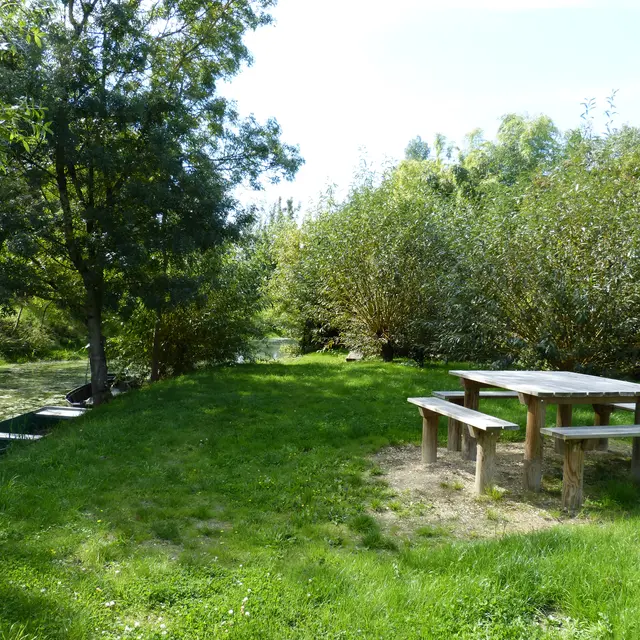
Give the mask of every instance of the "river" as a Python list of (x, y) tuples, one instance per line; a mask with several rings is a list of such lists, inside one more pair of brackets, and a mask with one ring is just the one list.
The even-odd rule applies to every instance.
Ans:
[(47, 405), (67, 405), (64, 396), (70, 390), (82, 384), (87, 380), (88, 372), (87, 361), (74, 361), (40, 362), (33, 363), (0, 365), (0, 420), (32, 410)]

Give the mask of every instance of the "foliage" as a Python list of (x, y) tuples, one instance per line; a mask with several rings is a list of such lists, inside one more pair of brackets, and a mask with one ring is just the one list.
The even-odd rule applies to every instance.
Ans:
[(330, 328), (338, 330), (342, 344), (369, 353), (381, 353), (388, 360), (398, 351), (420, 343), (430, 343), (440, 310), (435, 302), (442, 294), (440, 275), (449, 258), (439, 232), (444, 213), (428, 182), (428, 168), (417, 161), (408, 161), (401, 169), (384, 176), (380, 184), (375, 184), (372, 176), (364, 176), (343, 205), (337, 205), (329, 200), (317, 218), (307, 220), (299, 230), (293, 223), (279, 230), (277, 264), (274, 279), (284, 291), (280, 298), (299, 309), (298, 322), (322, 327), (327, 335)]
[[(14, 197), (3, 203), (4, 215), (14, 229), (10, 237), (2, 239), (16, 262), (22, 263), (22, 287), (64, 304), (86, 322), (90, 345), (94, 394), (99, 401), (106, 391), (103, 321), (104, 310), (115, 308), (125, 290), (150, 308), (159, 309), (170, 292), (166, 274), (178, 272), (195, 252), (203, 251), (233, 236), (246, 220), (233, 199), (232, 188), (244, 181), (256, 187), (262, 175), (291, 177), (301, 162), (296, 149), (280, 142), (280, 128), (274, 119), (261, 125), (252, 118), (240, 120), (233, 104), (216, 93), (217, 84), (237, 73), (250, 56), (242, 40), (246, 32), (268, 23), (272, 0), (172, 2), (151, 4), (136, 0), (125, 5), (109, 0), (84, 3), (72, 2), (25, 3), (3, 23), (0, 44), (16, 53), (10, 61), (0, 61), (0, 103), (15, 108), (24, 97), (44, 110), (51, 122), (51, 133), (34, 145), (0, 139), (7, 178), (15, 186)], [(24, 42), (24, 26), (47, 33), (39, 42)]]
[(240, 355), (247, 356), (250, 351), (250, 339), (258, 335), (257, 316), (262, 301), (260, 290), (264, 273), (264, 264), (255, 256), (256, 250), (248, 237), (242, 244), (232, 243), (210, 250), (200, 258), (192, 261), (191, 272), (182, 274), (185, 281), (198, 283), (197, 288), (188, 297), (166, 306), (161, 314), (139, 303), (126, 316), (109, 346), (115, 370), (145, 379), (153, 367), (154, 345), (157, 345), (157, 365), (159, 378), (185, 373), (201, 365), (235, 361)]
[(519, 359), (524, 365), (599, 372), (635, 372), (638, 368), (638, 320), (640, 308), (638, 294), (638, 177), (640, 173), (640, 131), (625, 129), (604, 139), (585, 139), (579, 131), (570, 135), (562, 159), (550, 170), (538, 173), (525, 189), (506, 190), (485, 207), (473, 225), (469, 240), (461, 248), (471, 266), (479, 305), (491, 310), (487, 322), (501, 328), (498, 344), (501, 353)]
[(50, 301), (32, 298), (19, 301), (16, 307), (0, 318), (0, 357), (8, 361), (24, 361), (40, 359), (67, 358), (75, 356), (85, 355), (82, 349), (85, 345), (83, 327), (66, 312), (58, 308)]
[(422, 140), (421, 136), (417, 136), (410, 141), (405, 150), (405, 160), (415, 160), (419, 161), (428, 159), (430, 154), (431, 150), (427, 142)]
[(628, 126), (597, 137), (590, 126), (561, 135), (548, 117), (527, 118), (510, 114), (503, 118), (496, 141), (485, 141), (479, 129), (470, 133), (457, 160), (452, 160), (453, 146), (441, 135), (434, 142), (435, 156), (404, 161), (380, 177), (365, 176), (343, 203), (320, 204), (321, 214), (298, 227), (292, 223), (276, 233), (273, 281), (295, 324), (337, 329), (344, 344), (372, 353), (387, 344), (422, 361), (426, 357), (468, 358), (501, 366), (525, 366), (635, 375), (640, 372), (638, 271), (639, 223), (640, 130)]

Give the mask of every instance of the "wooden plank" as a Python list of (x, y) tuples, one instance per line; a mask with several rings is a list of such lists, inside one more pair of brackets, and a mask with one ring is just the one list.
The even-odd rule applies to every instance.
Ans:
[[(591, 395), (579, 396), (565, 396), (545, 397), (549, 404), (594, 404), (594, 403), (611, 405), (617, 402), (623, 396), (617, 395), (599, 395), (589, 394)], [(634, 403), (637, 397), (633, 397)]]
[(487, 431), (518, 430), (518, 425), (468, 408), (459, 406), (453, 403), (437, 398), (426, 397), (428, 398), (407, 398), (409, 402), (429, 411), (453, 418), (463, 423), (473, 427)]
[(562, 508), (570, 512), (575, 511), (581, 507), (583, 499), (583, 482), (584, 458), (583, 441), (570, 441), (566, 443), (563, 471), (562, 500)]
[(45, 406), (35, 412), (35, 415), (46, 417), (53, 417), (61, 419), (67, 419), (79, 417), (83, 415), (88, 411), (86, 408), (72, 407)]
[(24, 440), (33, 441), (41, 439), (44, 436), (40, 435), (17, 433), (0, 433), (0, 440)]
[(477, 444), (476, 472), (474, 489), (476, 494), (480, 495), (484, 493), (487, 488), (493, 485), (495, 478), (495, 462), (497, 434), (494, 432), (487, 432), (479, 429), (475, 429), (474, 434)]
[[(514, 391), (479, 391), (479, 398), (494, 399), (518, 398), (518, 393)], [(457, 391), (434, 391), (433, 396), (450, 401), (454, 401), (457, 399), (464, 399), (465, 395), (464, 391), (455, 390)]]
[(631, 402), (629, 403), (623, 403), (617, 402), (619, 403), (613, 403), (613, 408), (617, 410), (624, 410), (634, 412), (636, 407), (636, 403)]
[(511, 390), (528, 395), (547, 398), (558, 397), (616, 397), (620, 400), (625, 397), (636, 398), (640, 397), (640, 384), (613, 379), (570, 372), (548, 371), (489, 371), (467, 370), (451, 370), (451, 374), (459, 377), (460, 379)]
[(542, 428), (540, 433), (558, 438), (566, 441), (571, 440), (586, 440), (596, 438), (607, 437), (611, 438), (618, 437), (640, 437), (640, 424), (636, 425), (594, 426), (572, 427), (562, 427)]
[(524, 465), (523, 486), (526, 491), (532, 491), (539, 492), (541, 489), (542, 475), (542, 459), (543, 455), (541, 429), (545, 425), (546, 407), (546, 403), (541, 399), (534, 396), (525, 396), (525, 401), (527, 405), (527, 418), (524, 461)]
[(419, 408), (423, 419), (423, 424), (421, 450), (422, 463), (435, 463), (437, 460), (437, 446), (438, 424), (438, 414), (427, 410), (423, 408)]

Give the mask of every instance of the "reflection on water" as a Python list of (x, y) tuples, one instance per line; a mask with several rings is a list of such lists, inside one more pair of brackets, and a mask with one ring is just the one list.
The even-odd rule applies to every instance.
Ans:
[(67, 405), (64, 396), (68, 391), (82, 384), (87, 380), (88, 372), (87, 361), (73, 361), (69, 362), (42, 362), (23, 364), (0, 365), (0, 420), (30, 411), (46, 405)]

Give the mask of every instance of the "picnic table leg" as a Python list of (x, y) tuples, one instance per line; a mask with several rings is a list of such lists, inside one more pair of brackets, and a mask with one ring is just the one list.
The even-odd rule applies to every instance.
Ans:
[[(631, 472), (632, 479), (637, 483), (640, 483), (640, 438), (632, 438), (632, 449)], [(640, 424), (640, 402), (637, 402), (635, 407), (634, 422), (636, 425)]]
[(569, 440), (565, 442), (565, 453), (563, 471), (562, 500), (562, 508), (570, 512), (576, 511), (581, 507), (583, 500), (583, 482), (584, 460), (584, 441), (580, 440)]
[[(595, 413), (594, 426), (605, 426), (610, 424), (610, 418), (613, 408), (611, 405), (602, 405), (594, 404), (593, 407)], [(606, 438), (595, 439), (593, 449), (601, 451), (608, 451), (608, 439)]]
[(524, 459), (524, 469), (523, 486), (525, 490), (538, 492), (541, 490), (542, 468), (542, 438), (540, 430), (545, 424), (546, 406), (544, 400), (534, 396), (524, 395), (522, 398), (527, 407), (527, 418), (525, 448)]
[[(478, 410), (479, 406), (480, 389), (480, 385), (468, 380), (462, 380), (465, 389), (464, 406), (469, 409)], [(471, 460), (476, 460), (477, 446), (475, 438), (469, 433), (469, 429), (465, 428), (462, 431), (462, 455), (464, 459)]]
[(477, 444), (476, 473), (475, 478), (475, 493), (479, 495), (483, 494), (486, 488), (493, 485), (495, 476), (495, 457), (497, 434), (478, 429), (474, 429), (474, 433)]
[[(556, 426), (561, 427), (568, 427), (572, 426), (572, 405), (568, 404), (558, 404), (557, 407)], [(559, 454), (564, 454), (564, 441), (559, 439), (555, 439), (555, 451)]]
[(423, 419), (422, 442), (421, 450), (423, 463), (435, 463), (437, 460), (437, 447), (438, 425), (439, 416), (435, 413), (422, 408), (419, 409)]
[[(461, 451), (462, 423), (452, 418), (448, 418), (448, 434), (447, 447), (448, 451)], [(465, 400), (461, 399), (456, 399), (450, 400), (457, 405), (463, 405)]]

